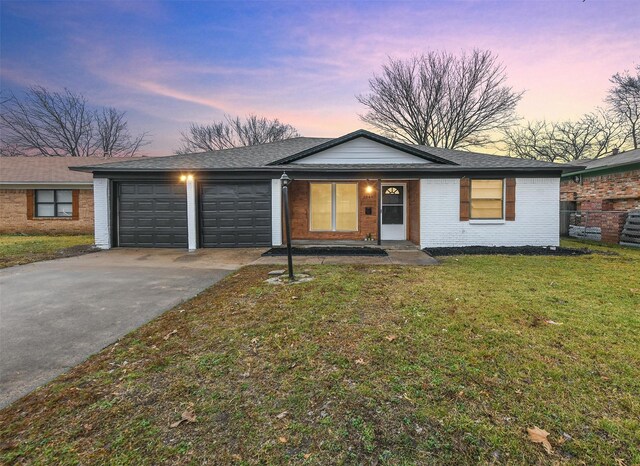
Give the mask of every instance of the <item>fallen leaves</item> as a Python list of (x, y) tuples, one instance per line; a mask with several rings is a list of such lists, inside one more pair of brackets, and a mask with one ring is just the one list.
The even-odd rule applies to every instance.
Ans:
[(282, 436), (278, 438), (278, 440), (279, 442), (285, 444), (283, 443), (287, 443), (287, 441), (288, 441), (286, 437), (282, 437)]
[(552, 325), (562, 325), (562, 323), (561, 322), (557, 322), (552, 320), (545, 320), (545, 323)]
[(196, 422), (196, 418), (195, 413), (193, 409), (193, 404), (190, 404), (188, 408), (182, 413), (181, 418), (181, 419), (171, 424), (170, 423), (170, 428), (175, 428), (185, 422), (192, 423)]
[(166, 341), (172, 336), (172, 335), (177, 334), (177, 329), (174, 329), (174, 330), (170, 332), (162, 338)]
[(285, 411), (277, 415), (276, 416), (277, 419), (282, 419), (288, 415), (288, 411)]
[(553, 450), (551, 445), (547, 438), (550, 434), (546, 430), (538, 428), (536, 425), (532, 428), (527, 428), (528, 435), (530, 440), (535, 443), (541, 443), (547, 453), (547, 454), (551, 454)]
[(392, 342), (397, 339), (397, 336), (393, 334), (386, 336), (385, 339), (390, 342)]

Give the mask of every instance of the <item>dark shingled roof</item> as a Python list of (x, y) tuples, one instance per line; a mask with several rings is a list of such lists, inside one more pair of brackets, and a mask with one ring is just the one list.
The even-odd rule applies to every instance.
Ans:
[(575, 169), (569, 171), (573, 173), (584, 170), (604, 169), (640, 163), (640, 149), (635, 149), (596, 159), (581, 159), (565, 164), (574, 168)]
[[(478, 153), (399, 143), (363, 130), (359, 130), (339, 138), (315, 138), (301, 137), (265, 144), (206, 152), (117, 162), (87, 167), (75, 168), (77, 170), (101, 172), (172, 171), (279, 171), (284, 169), (312, 171), (333, 171), (412, 170), (424, 172), (483, 170), (517, 170), (530, 171), (534, 170), (553, 171), (562, 170), (566, 165)], [(304, 156), (314, 152), (313, 147), (322, 146), (317, 149), (335, 146), (336, 139), (340, 143), (360, 136), (367, 137), (409, 153), (423, 155), (427, 163), (373, 164), (304, 164)]]

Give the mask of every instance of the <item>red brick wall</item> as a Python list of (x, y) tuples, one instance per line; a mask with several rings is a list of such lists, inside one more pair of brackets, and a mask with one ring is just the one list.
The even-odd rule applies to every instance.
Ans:
[(410, 180), (407, 185), (407, 199), (408, 225), (407, 238), (415, 244), (420, 244), (420, 185), (418, 180)]
[(0, 189), (0, 233), (34, 233), (57, 234), (82, 234), (93, 233), (94, 216), (93, 207), (93, 189), (79, 189), (78, 209), (78, 219), (68, 218), (38, 218), (28, 219), (27, 212), (28, 201), (26, 189)]
[(640, 209), (640, 169), (631, 171), (583, 178), (581, 183), (576, 183), (572, 180), (562, 180), (561, 185), (561, 201), (576, 201), (578, 210), (625, 210)]
[[(324, 240), (328, 240), (332, 239), (341, 240), (357, 240), (364, 239), (370, 233), (373, 238), (377, 240), (377, 197), (376, 184), (373, 180), (370, 184), (365, 181), (359, 181), (359, 219), (358, 231), (352, 232), (325, 232), (309, 231), (309, 182), (304, 180), (296, 180), (291, 184), (289, 196), (290, 200), (292, 240), (299, 240), (313, 239)], [(370, 195), (365, 192), (366, 186), (369, 184), (374, 187), (374, 191)], [(371, 207), (372, 211), (372, 215), (366, 215), (365, 212), (366, 207)]]
[[(378, 229), (378, 204), (377, 181), (359, 181), (359, 222), (358, 231), (352, 232), (323, 232), (309, 231), (309, 181), (297, 180), (291, 184), (289, 195), (290, 199), (292, 240), (363, 240), (369, 234), (377, 241)], [(419, 180), (399, 181), (407, 184), (407, 239), (419, 245)], [(369, 184), (375, 190), (370, 194), (366, 192), (366, 188)], [(371, 207), (371, 216), (364, 213), (367, 207)], [(285, 233), (283, 237), (287, 238)]]

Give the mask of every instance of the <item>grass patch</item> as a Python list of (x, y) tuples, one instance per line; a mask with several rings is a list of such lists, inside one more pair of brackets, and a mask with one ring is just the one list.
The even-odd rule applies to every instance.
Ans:
[(0, 268), (2, 268), (34, 262), (43, 260), (47, 260), (81, 254), (89, 250), (94, 241), (93, 235), (73, 235), (59, 236), (37, 235), (12, 235), (4, 234), (0, 236)]
[[(529, 464), (559, 462), (582, 464), (636, 464), (640, 462), (640, 369), (637, 340), (640, 333), (640, 251), (597, 246), (593, 249), (614, 250), (618, 255), (594, 254), (580, 257), (460, 256), (446, 258), (436, 267), (306, 266), (317, 279), (294, 286), (271, 286), (264, 283), (269, 267), (246, 267), (195, 298), (149, 323), (44, 387), (0, 412), (0, 460), (7, 463), (64, 464), (447, 464), (492, 463)], [(549, 430), (554, 452), (550, 455), (527, 439), (527, 426)], [(174, 428), (168, 426), (192, 408), (197, 419)], [(583, 245), (567, 241), (568, 248)]]

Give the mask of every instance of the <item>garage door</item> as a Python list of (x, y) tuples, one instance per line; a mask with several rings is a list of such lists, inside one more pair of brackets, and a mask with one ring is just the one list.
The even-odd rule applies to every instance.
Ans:
[(118, 184), (118, 245), (128, 247), (166, 247), (187, 248), (187, 241), (186, 190), (184, 184), (154, 183), (127, 183)]
[(240, 247), (267, 246), (271, 245), (271, 183), (228, 183), (202, 184), (200, 188), (200, 204), (201, 246), (206, 247)]

